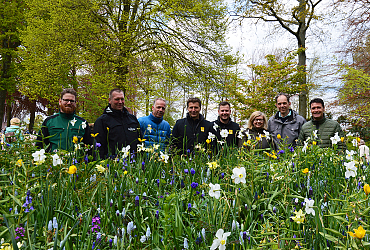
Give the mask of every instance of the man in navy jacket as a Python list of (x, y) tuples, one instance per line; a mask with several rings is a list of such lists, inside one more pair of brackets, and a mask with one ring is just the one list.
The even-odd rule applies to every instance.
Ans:
[(171, 129), (169, 123), (163, 119), (166, 107), (166, 100), (162, 98), (155, 98), (152, 108), (152, 112), (149, 116), (141, 117), (138, 120), (140, 124), (141, 131), (143, 134), (145, 141), (145, 147), (153, 147), (154, 144), (160, 144), (160, 151), (164, 151), (169, 142), (171, 134)]

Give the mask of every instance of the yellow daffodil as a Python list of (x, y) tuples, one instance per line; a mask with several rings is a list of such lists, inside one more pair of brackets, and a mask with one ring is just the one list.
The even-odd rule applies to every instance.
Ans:
[(365, 184), (363, 188), (365, 193), (366, 193), (367, 196), (370, 192), (370, 188), (369, 184)]
[(143, 142), (147, 140), (145, 139), (138, 138), (139, 143), (140, 142)]
[(340, 138), (341, 142), (344, 142), (344, 137), (342, 137)]
[(210, 169), (213, 170), (217, 168), (218, 166), (217, 162), (208, 162), (207, 164)]
[(97, 170), (98, 171), (101, 173), (104, 173), (106, 170), (106, 168), (105, 168), (100, 165), (96, 165), (96, 167), (95, 167)]
[(83, 136), (80, 140), (81, 143), (83, 139)]
[(298, 224), (299, 224), (303, 223), (305, 218), (305, 213), (304, 215), (301, 209), (298, 212), (296, 211), (293, 212), (297, 215), (294, 216), (289, 217)]
[(75, 165), (71, 165), (69, 168), (68, 173), (71, 174), (75, 174), (77, 171), (77, 169)]
[(317, 145), (317, 142), (315, 141), (312, 142), (313, 145)]
[(256, 140), (259, 141), (262, 139), (260, 137), (256, 137)]
[(128, 173), (127, 169), (125, 172), (124, 170), (124, 175), (127, 175)]
[(109, 132), (109, 127), (107, 127), (107, 131)]
[(95, 133), (97, 134), (91, 134), (91, 137), (95, 138), (99, 133)]
[(301, 171), (305, 174), (309, 172), (309, 170), (310, 169), (306, 168), (305, 169)]
[(360, 239), (361, 239), (365, 236), (366, 232), (366, 230), (364, 230), (362, 226), (359, 226), (358, 229), (354, 229), (354, 232), (356, 233), (350, 232), (349, 231), (350, 236)]
[(358, 142), (359, 144), (361, 139), (358, 137), (356, 137), (357, 142)]
[(17, 166), (22, 166), (23, 162), (22, 159), (18, 159), (20, 160), (17, 160), (16, 165)]
[(277, 139), (281, 139), (281, 135), (279, 133), (277, 136)]
[(77, 144), (78, 143), (78, 139), (75, 135), (73, 138), (73, 143)]
[(211, 139), (207, 139), (206, 142), (207, 144), (211, 143)]

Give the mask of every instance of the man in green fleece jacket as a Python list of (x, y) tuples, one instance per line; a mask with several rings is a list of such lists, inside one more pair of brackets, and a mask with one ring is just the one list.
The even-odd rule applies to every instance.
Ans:
[(73, 88), (63, 89), (60, 96), (59, 102), (60, 112), (46, 118), (43, 123), (37, 139), (36, 147), (42, 148), (46, 147), (46, 151), (49, 152), (59, 149), (68, 150), (74, 150), (73, 136), (77, 138), (79, 143), (81, 141), (86, 144), (92, 144), (92, 140), (90, 128), (86, 120), (76, 115), (75, 114), (77, 93)]
[(317, 142), (317, 144), (322, 148), (328, 147), (332, 147), (332, 141), (336, 141), (339, 149), (345, 149), (346, 147), (344, 143), (339, 139), (345, 136), (338, 122), (330, 119), (326, 118), (324, 114), (325, 110), (324, 101), (320, 98), (316, 98), (311, 100), (310, 104), (311, 116), (312, 114), (311, 120), (303, 125), (298, 139), (300, 146), (309, 138)]

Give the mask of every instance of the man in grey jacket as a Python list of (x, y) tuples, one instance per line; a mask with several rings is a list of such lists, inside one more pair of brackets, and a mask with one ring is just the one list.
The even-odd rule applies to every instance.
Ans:
[(268, 122), (268, 130), (272, 137), (278, 149), (282, 143), (287, 144), (293, 146), (297, 145), (296, 139), (297, 141), (301, 129), (306, 120), (295, 111), (290, 109), (291, 103), (289, 99), (289, 95), (284, 93), (279, 93), (275, 98), (278, 111), (275, 115), (270, 118)]

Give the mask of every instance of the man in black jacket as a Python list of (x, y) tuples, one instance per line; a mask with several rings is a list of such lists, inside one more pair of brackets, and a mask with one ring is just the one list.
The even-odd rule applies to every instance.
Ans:
[(141, 136), (140, 127), (139, 123), (136, 117), (128, 112), (128, 111), (124, 106), (124, 94), (122, 90), (118, 89), (112, 89), (109, 94), (109, 104), (102, 115), (97, 119), (94, 125), (94, 134), (99, 133), (96, 137), (96, 143), (101, 146), (98, 147), (99, 153), (101, 158), (105, 158), (111, 155), (115, 155), (120, 150), (124, 147), (130, 145), (130, 152), (136, 152), (137, 148), (138, 140)]
[(238, 131), (240, 130), (240, 126), (236, 123), (232, 121), (231, 120), (230, 116), (231, 114), (231, 110), (230, 103), (226, 101), (224, 101), (219, 104), (218, 112), (219, 116), (218, 116), (217, 120), (214, 121), (214, 129), (215, 129), (217, 134), (216, 134), (219, 139), (220, 140), (224, 141), (226, 138), (226, 142), (228, 146), (238, 146), (238, 142), (239, 138), (237, 136)]
[(187, 101), (187, 108), (188, 112), (186, 118), (181, 119), (177, 120), (172, 132), (174, 146), (183, 153), (190, 152), (194, 151), (194, 145), (200, 143), (205, 143), (208, 138), (210, 132), (215, 136), (215, 132), (213, 129), (213, 123), (206, 120), (204, 118), (200, 113), (201, 109), (201, 102), (199, 98), (189, 98)]

